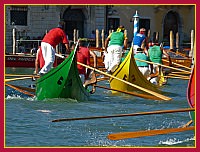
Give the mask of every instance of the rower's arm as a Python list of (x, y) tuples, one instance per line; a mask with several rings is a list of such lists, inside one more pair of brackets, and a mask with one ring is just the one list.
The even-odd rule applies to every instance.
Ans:
[(169, 62), (169, 66), (173, 65), (172, 64), (171, 59), (167, 52), (162, 48), (163, 54), (167, 57)]
[(91, 50), (89, 51), (91, 56), (93, 57), (94, 63), (94, 68), (98, 67), (97, 66), (97, 58), (96, 54), (92, 51)]
[(128, 39), (129, 38), (125, 37), (124, 42), (124, 50), (128, 49), (127, 48), (128, 43)]
[(66, 53), (70, 52), (69, 53), (71, 52), (69, 46), (69, 44), (67, 43), (65, 43), (66, 51)]

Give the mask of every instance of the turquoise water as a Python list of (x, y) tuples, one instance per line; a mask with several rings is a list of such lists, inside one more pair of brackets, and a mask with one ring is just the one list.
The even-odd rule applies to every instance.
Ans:
[[(21, 93), (6, 86), (5, 101), (5, 146), (8, 147), (125, 147), (195, 147), (194, 132), (192, 131), (181, 132), (170, 134), (130, 139), (114, 141), (109, 140), (107, 137), (108, 134), (112, 133), (159, 129), (180, 127), (187, 123), (190, 119), (188, 112), (165, 114), (161, 114), (141, 116), (125, 117), (87, 120), (83, 120), (64, 122), (51, 122), (55, 119), (66, 118), (82, 117), (103, 116), (117, 114), (124, 114), (149, 111), (165, 110), (189, 108), (186, 97), (186, 92), (188, 80), (173, 79), (169, 79), (168, 83), (160, 89), (168, 93), (166, 95), (174, 99), (170, 101), (161, 101), (149, 100), (121, 94), (122, 95), (112, 95), (111, 92), (103, 89), (97, 88), (95, 94), (91, 95), (89, 101), (81, 102), (70, 99), (55, 99), (40, 101)], [(6, 68), (6, 73), (27, 74), (31, 74), (34, 69), (16, 68)], [(28, 87), (29, 85), (35, 83), (28, 79), (9, 82), (11, 84)], [(110, 86), (107, 81), (99, 82), (99, 85)]]

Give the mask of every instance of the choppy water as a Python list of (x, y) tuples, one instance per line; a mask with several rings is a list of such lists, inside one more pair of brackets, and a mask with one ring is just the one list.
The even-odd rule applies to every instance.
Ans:
[[(174, 99), (170, 101), (160, 101), (148, 100), (127, 95), (112, 95), (111, 92), (103, 89), (97, 88), (96, 93), (92, 95), (89, 101), (81, 102), (70, 99), (54, 99), (42, 101), (38, 101), (33, 98), (29, 97), (6, 86), (5, 101), (5, 147), (12, 147), (61, 147), (116, 147), (120, 146), (137, 147), (195, 147), (194, 133), (193, 131), (189, 131), (163, 135), (115, 141), (107, 140), (107, 135), (111, 133), (146, 130), (170, 128), (180, 127), (190, 121), (189, 112), (166, 114), (162, 114), (142, 116), (127, 117), (100, 119), (84, 120), (65, 122), (50, 122), (55, 119), (80, 117), (103, 116), (117, 114), (124, 114), (149, 111), (189, 108), (186, 97), (186, 92), (188, 80), (173, 79), (169, 79), (168, 84), (161, 88), (163, 90), (170, 93), (166, 94), (166, 95)], [(29, 74), (33, 73), (33, 69), (15, 68), (6, 68), (6, 73)], [(22, 80), (18, 81), (13, 81), (8, 83), (27, 87), (34, 82), (30, 80)], [(109, 85), (107, 81), (100, 82), (100, 85)]]

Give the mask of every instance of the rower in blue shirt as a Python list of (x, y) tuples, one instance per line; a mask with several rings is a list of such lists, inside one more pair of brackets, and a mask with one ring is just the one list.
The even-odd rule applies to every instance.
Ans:
[(138, 53), (137, 52), (137, 48), (144, 48), (141, 46), (144, 46), (146, 42), (146, 38), (145, 33), (146, 32), (145, 28), (141, 28), (139, 33), (136, 34), (133, 38), (133, 46), (134, 54)]

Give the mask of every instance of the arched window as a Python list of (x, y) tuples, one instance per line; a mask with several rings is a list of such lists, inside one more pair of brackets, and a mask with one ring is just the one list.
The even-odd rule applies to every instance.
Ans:
[(163, 36), (163, 40), (170, 42), (169, 41), (170, 36), (170, 32), (172, 29), (174, 36), (175, 36), (178, 31), (178, 23), (179, 25), (178, 18), (178, 14), (176, 12), (172, 11), (168, 12), (164, 19), (164, 28), (163, 33), (164, 31)]
[(72, 9), (69, 7), (64, 13), (63, 18), (65, 22), (65, 31), (68, 36), (68, 37), (71, 41), (73, 38), (73, 33), (74, 29), (77, 29), (79, 32), (79, 37), (83, 37), (84, 35), (84, 18), (85, 18), (83, 13), (81, 9)]
[(170, 31), (173, 31), (174, 37), (175, 38), (177, 31), (178, 33), (179, 18), (177, 13), (173, 11), (169, 11), (165, 17), (164, 20), (164, 26), (163, 35), (163, 39), (164, 41), (168, 41), (169, 42), (170, 35)]

